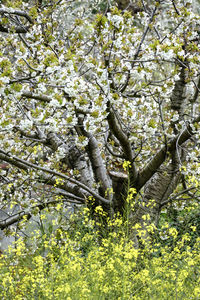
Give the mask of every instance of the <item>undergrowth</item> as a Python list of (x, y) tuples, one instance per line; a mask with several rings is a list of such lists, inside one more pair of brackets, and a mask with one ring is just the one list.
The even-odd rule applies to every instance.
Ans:
[[(152, 242), (147, 244), (143, 238), (140, 248), (136, 248), (133, 241), (127, 237), (127, 225), (120, 216), (108, 220), (106, 230), (101, 230), (101, 217), (105, 217), (102, 207), (98, 207), (95, 212), (99, 214), (98, 223), (92, 219), (87, 208), (77, 215), (72, 215), (69, 222), (68, 230), (61, 227), (50, 234), (43, 234), (39, 231), (34, 231), (31, 239), (31, 243), (21, 238), (0, 257), (0, 291), (1, 299), (14, 299), (18, 300), (27, 299), (65, 299), (69, 300), (86, 299), (139, 299), (200, 299), (200, 238), (196, 238), (191, 247), (189, 242), (191, 237), (190, 233), (185, 233), (180, 237), (176, 228), (169, 227), (167, 223), (163, 225)], [(137, 232), (138, 236), (142, 237), (140, 225), (136, 224), (133, 230)], [(165, 243), (168, 239), (172, 243)], [(196, 230), (193, 226), (190, 231)]]

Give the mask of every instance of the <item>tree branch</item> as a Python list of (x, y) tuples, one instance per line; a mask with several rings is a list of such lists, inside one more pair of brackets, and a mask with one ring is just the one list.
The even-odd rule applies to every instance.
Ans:
[(9, 10), (11, 11), (1, 8), (0, 9), (0, 13), (1, 15), (6, 14), (12, 15), (10, 14), (12, 14), (26, 18), (32, 25), (34, 22), (32, 18), (25, 12), (21, 11), (16, 11), (18, 10), (14, 11), (16, 10), (13, 11)]
[[(19, 212), (11, 216), (10, 216), (3, 220), (0, 220), (0, 229), (2, 230), (15, 223), (21, 221), (25, 216), (27, 221), (28, 220), (32, 217), (31, 210), (33, 210), (37, 208), (41, 211), (42, 210), (46, 208), (46, 207), (50, 205), (54, 205), (61, 202), (65, 202), (65, 201), (69, 202), (69, 200), (65, 200), (64, 199), (60, 200), (54, 200), (47, 202), (38, 204), (31, 208), (26, 210), (22, 210)], [(76, 200), (80, 200), (78, 198), (78, 196)], [(70, 197), (70, 193), (68, 196)], [(79, 204), (78, 202), (77, 204)], [(73, 202), (74, 204), (74, 201)]]
[[(86, 133), (87, 136), (89, 140), (88, 145), (88, 154), (92, 165), (93, 171), (95, 175), (98, 184), (99, 181), (103, 191), (104, 196), (109, 189), (110, 191), (112, 187), (112, 183), (110, 179), (106, 169), (103, 162), (100, 151), (98, 145), (98, 144), (94, 136), (90, 133)], [(110, 193), (107, 194), (110, 195)]]
[(80, 187), (84, 190), (88, 192), (90, 194), (96, 199), (103, 203), (108, 204), (110, 204), (110, 201), (104, 198), (99, 195), (94, 191), (84, 184), (68, 176), (56, 171), (51, 170), (47, 168), (41, 167), (37, 165), (24, 160), (19, 158), (15, 156), (11, 156), (10, 154), (5, 155), (7, 154), (4, 151), (0, 150), (0, 159), (1, 159), (15, 165), (21, 169), (23, 169), (28, 170), (30, 166), (30, 168), (43, 171), (45, 173), (51, 174), (55, 176), (57, 176), (71, 182)]
[[(188, 124), (186, 129), (180, 133), (178, 134), (168, 142), (167, 147), (165, 146), (162, 147), (143, 170), (139, 173), (138, 179), (135, 188), (139, 191), (146, 183), (156, 172), (165, 160), (167, 156), (167, 152), (171, 153), (176, 150), (177, 146), (181, 145), (194, 135), (196, 133), (193, 133), (191, 128), (189, 124)], [(200, 115), (191, 123), (194, 124), (200, 122)]]
[(21, 96), (23, 97), (30, 98), (37, 100), (41, 100), (39, 101), (50, 103), (52, 99), (51, 97), (43, 95), (35, 94), (31, 92), (27, 91), (24, 91)]
[[(13, 15), (23, 17), (31, 24), (34, 24), (34, 22), (32, 18), (25, 12), (22, 11), (12, 10), (1, 8), (0, 9), (0, 15), (6, 15), (7, 18), (7, 15)], [(19, 23), (22, 23), (20, 21), (18, 22), (20, 25), (15, 27), (14, 28), (14, 33), (26, 33), (30, 27), (31, 26), (24, 26), (24, 25)], [(6, 27), (4, 27), (0, 22), (0, 32), (3, 32), (10, 33), (10, 29)]]
[[(135, 63), (133, 62), (136, 61), (138, 57), (141, 50), (141, 48), (143, 44), (147, 34), (150, 28), (150, 26), (149, 26), (151, 23), (153, 19), (157, 9), (157, 5), (156, 5), (149, 20), (149, 22), (145, 30), (144, 31), (144, 32), (139, 45), (134, 56), (133, 61), (131, 65), (132, 69), (133, 68)], [(123, 93), (128, 85), (129, 84), (130, 76), (130, 71), (128, 71), (128, 74), (125, 82), (120, 90), (121, 93)], [(157, 1), (156, 1), (157, 3), (159, 2)]]
[(108, 109), (109, 113), (107, 117), (108, 122), (110, 130), (117, 139), (119, 141), (124, 153), (124, 156), (125, 160), (129, 161), (132, 163), (132, 167), (130, 171), (131, 175), (132, 182), (134, 182), (136, 179), (138, 175), (138, 172), (134, 163), (134, 153), (132, 149), (131, 144), (127, 136), (122, 130), (119, 125), (113, 112), (110, 106), (110, 104), (108, 104)]
[[(17, 34), (23, 33), (27, 33), (29, 28), (29, 26), (23, 27), (25, 26), (21, 27), (17, 26), (16, 28), (15, 26), (14, 32), (12, 32), (13, 33), (19, 33)], [(11, 33), (11, 31), (7, 28), (5, 28), (1, 23), (0, 26), (0, 32)]]

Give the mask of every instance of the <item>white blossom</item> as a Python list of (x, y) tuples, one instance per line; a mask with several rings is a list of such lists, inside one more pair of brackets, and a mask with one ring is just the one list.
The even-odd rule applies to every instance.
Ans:
[(119, 28), (121, 24), (123, 21), (123, 17), (118, 15), (111, 15), (109, 12), (107, 15), (108, 20), (110, 20), (113, 24), (115, 27)]
[(28, 130), (32, 128), (33, 124), (33, 121), (29, 119), (24, 119), (26, 120), (21, 120), (20, 123), (20, 129), (24, 130)]

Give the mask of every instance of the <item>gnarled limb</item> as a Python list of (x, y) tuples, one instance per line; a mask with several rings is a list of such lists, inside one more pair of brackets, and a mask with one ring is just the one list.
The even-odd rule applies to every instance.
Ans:
[(33, 169), (42, 171), (43, 173), (47, 173), (58, 177), (70, 182), (76, 185), (86, 191), (91, 195), (97, 200), (101, 202), (100, 203), (108, 204), (109, 206), (110, 202), (110, 201), (97, 194), (97, 193), (84, 184), (75, 179), (56, 171), (51, 170), (47, 168), (41, 167), (37, 165), (24, 160), (19, 158), (15, 156), (11, 156), (10, 154), (5, 155), (7, 154), (4, 151), (0, 150), (0, 155), (1, 153), (0, 159), (1, 159), (15, 165), (21, 169), (23, 168), (24, 169), (28, 171), (29, 169)]
[(43, 102), (47, 102), (47, 103), (51, 102), (52, 98), (48, 96), (44, 95), (35, 94), (31, 92), (27, 91), (25, 91), (22, 93), (22, 97), (30, 98), (32, 99), (39, 100)]
[[(140, 205), (133, 217), (135, 223), (143, 223), (142, 218), (144, 214), (150, 214), (149, 224), (153, 223), (157, 224), (162, 206), (162, 203), (164, 203), (172, 193), (176, 187), (180, 180), (181, 176), (178, 166), (179, 165), (175, 165), (171, 162), (168, 166), (161, 166), (158, 170), (149, 181), (146, 185), (144, 189), (144, 193), (142, 205)], [(152, 203), (150, 203), (151, 201), (152, 199)]]
[(104, 197), (106, 194), (111, 201), (113, 196), (110, 192), (112, 188), (112, 182), (110, 178), (106, 168), (103, 161), (99, 147), (98, 143), (94, 135), (89, 132), (86, 131), (83, 124), (83, 119), (79, 114), (78, 119), (78, 125), (76, 128), (76, 130), (79, 135), (83, 135), (88, 138), (88, 144), (86, 148), (86, 149), (93, 172), (95, 181), (97, 185), (100, 184), (99, 190), (100, 194)]
[[(136, 183), (135, 188), (139, 191), (152, 177), (163, 163), (167, 157), (168, 153), (173, 153), (177, 148), (177, 146), (179, 146), (186, 142), (189, 139), (195, 134), (192, 130), (192, 129), (189, 123), (186, 128), (186, 129), (181, 132), (174, 137), (174, 138), (170, 139), (167, 145), (167, 147), (163, 146), (155, 155), (143, 170), (139, 173), (137, 182)], [(200, 116), (198, 116), (192, 123), (192, 124), (199, 123), (200, 121)]]
[(108, 192), (111, 191), (112, 185), (109, 175), (104, 165), (99, 148), (97, 141), (94, 136), (90, 133), (85, 133), (88, 139), (88, 144), (87, 148), (88, 156), (89, 156), (93, 171), (95, 179), (97, 183), (100, 183), (100, 188), (102, 196), (107, 194), (109, 197), (109, 199), (112, 199), (112, 194)]
[[(0, 220), (0, 229), (2, 230), (9, 227), (9, 226), (14, 224), (24, 219), (25, 216), (27, 221), (28, 220), (32, 217), (32, 210), (36, 209), (36, 208), (40, 210), (38, 211), (41, 211), (50, 205), (55, 205), (60, 202), (60, 200), (53, 200), (51, 201), (50, 201), (36, 205), (35, 206), (25, 210), (21, 210), (18, 212), (10, 216), (9, 216), (2, 220)], [(61, 201), (65, 202), (65, 201), (70, 202), (70, 200), (68, 199), (66, 200), (64, 199)], [(68, 194), (64, 195), (69, 197), (72, 195)], [(73, 201), (73, 203), (81, 204), (78, 202)], [(76, 200), (79, 201), (79, 199), (80, 198), (76, 197)]]
[[(13, 10), (2, 8), (0, 8), (0, 15), (9, 19), (11, 15), (15, 16), (16, 17), (22, 17), (26, 19), (30, 24), (32, 24), (34, 23), (33, 19), (25, 12), (21, 11)], [(17, 19), (11, 19), (12, 24), (13, 22), (14, 28), (14, 33), (19, 33), (17, 34), (23, 33), (27, 33), (29, 28), (30, 28), (30, 25), (28, 26), (26, 26), (20, 22), (19, 18), (15, 18)], [(0, 24), (0, 32), (10, 33), (11, 32), (9, 27), (5, 27), (4, 25)], [(12, 30), (13, 32), (13, 29)]]
[(113, 135), (116, 137), (120, 144), (122, 148), (124, 153), (124, 157), (126, 160), (131, 162), (131, 166), (132, 166), (130, 171), (131, 173), (132, 182), (133, 182), (137, 179), (138, 173), (136, 167), (134, 163), (134, 152), (133, 152), (131, 144), (128, 138), (127, 134), (124, 133), (118, 122), (112, 109), (110, 104), (108, 104), (108, 109), (109, 113), (107, 117), (109, 128)]
[(29, 21), (29, 23), (33, 24), (34, 22), (32, 18), (25, 12), (24, 11), (12, 10), (7, 9), (3, 8), (0, 8), (0, 15), (5, 15), (3, 14), (12, 15), (23, 17)]
[(171, 108), (174, 110), (178, 111), (180, 117), (182, 116), (184, 108), (185, 101), (186, 95), (186, 67), (185, 65), (181, 65), (181, 68), (179, 78), (175, 83), (171, 98)]

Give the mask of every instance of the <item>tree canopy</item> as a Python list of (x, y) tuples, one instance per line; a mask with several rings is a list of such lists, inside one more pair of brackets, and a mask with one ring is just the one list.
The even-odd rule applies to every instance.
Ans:
[[(146, 214), (150, 216), (150, 221), (158, 223), (161, 210), (171, 202), (178, 209), (190, 205), (190, 199), (197, 204), (199, 199), (199, 124), (200, 120), (199, 99), (200, 79), (199, 74), (199, 33), (200, 19), (190, 0), (164, 1), (138, 1), (135, 9), (129, 9), (118, 2), (119, 8), (109, 1), (87, 1), (83, 4), (80, 0), (42, 1), (7, 1), (1, 3), (0, 12), (0, 147), (0, 201), (2, 210), (9, 209), (9, 215), (0, 221), (0, 228), (3, 229), (19, 221), (25, 216), (29, 218), (47, 206), (54, 213), (56, 203), (61, 202), (92, 206), (100, 205), (111, 215), (117, 212), (123, 214), (127, 201), (127, 196), (132, 190), (134, 206), (132, 214), (133, 222), (143, 223)], [(18, 209), (17, 213), (11, 211), (16, 205)]]

